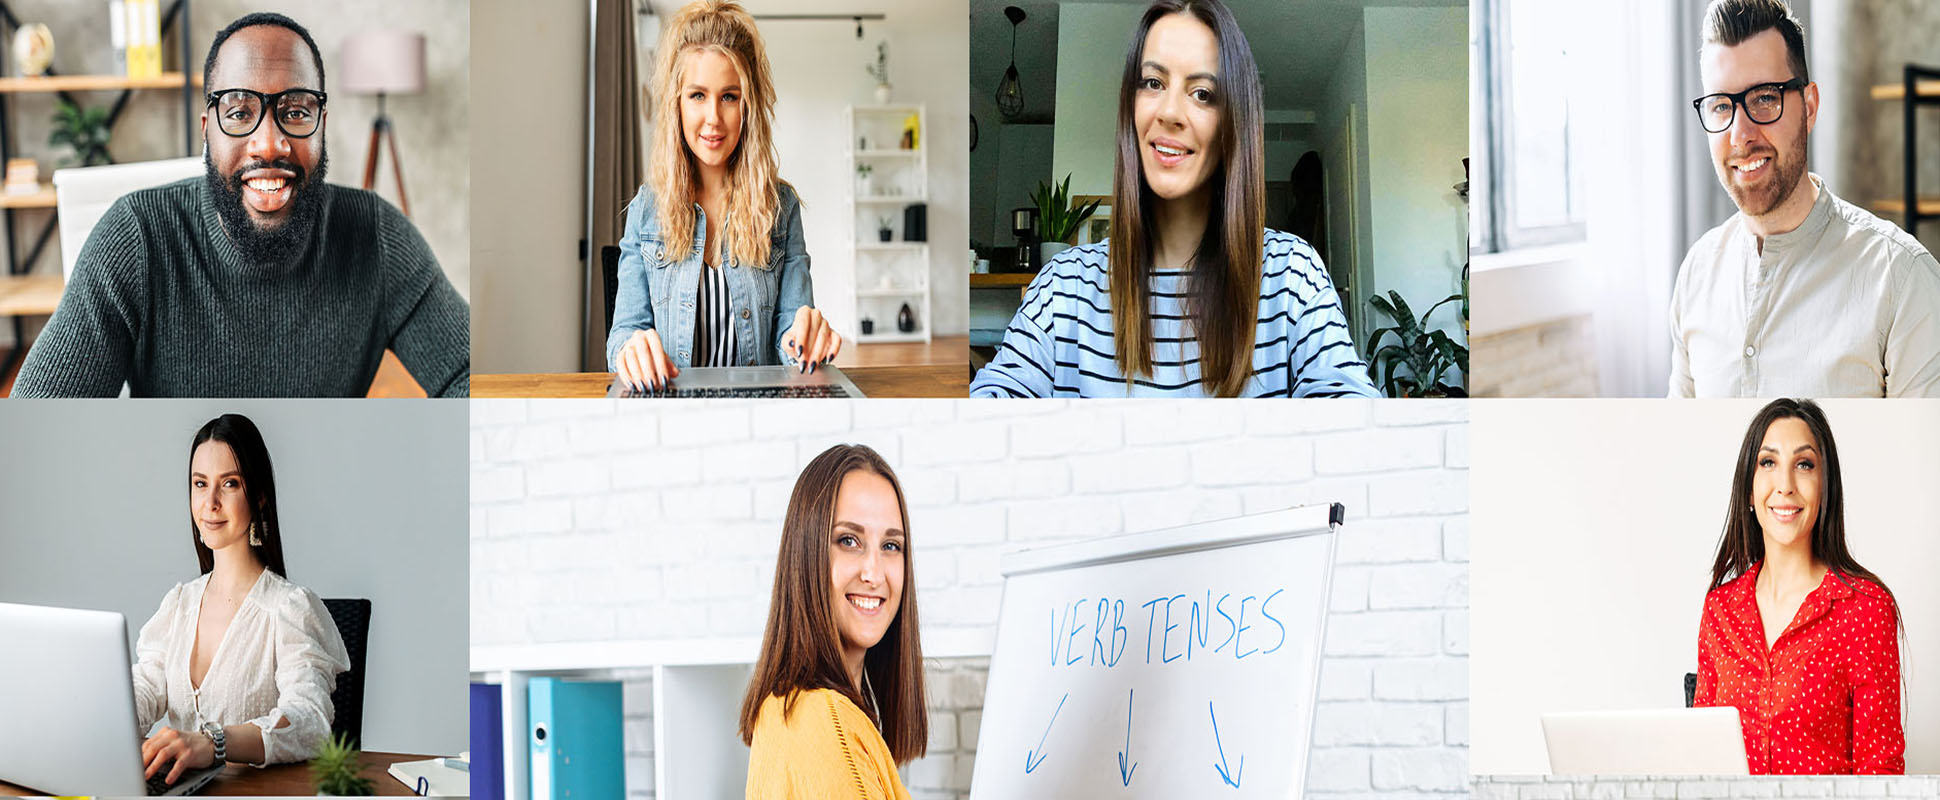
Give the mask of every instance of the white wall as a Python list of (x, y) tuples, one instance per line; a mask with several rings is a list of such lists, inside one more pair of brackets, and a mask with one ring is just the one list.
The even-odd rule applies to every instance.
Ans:
[(1118, 100), (1126, 50), (1144, 9), (1142, 4), (1071, 3), (1059, 6), (1057, 91), (1052, 164), (1049, 180), (1054, 184), (1070, 173), (1072, 194), (1111, 195), (1115, 160)]
[[(1308, 788), (1310, 796), (1459, 796), (1467, 787), (1467, 430), (1463, 403), (1089, 401), (1022, 404), (874, 400), (823, 404), (619, 404), (597, 401), (474, 401), (472, 438), (472, 645), (757, 635), (764, 624), (781, 515), (799, 468), (832, 442), (871, 444), (896, 467), (908, 499), (923, 621), (942, 628), (994, 628), (999, 613), (1001, 552), (1035, 542), (1141, 531), (1317, 502), (1342, 502), (1349, 508), (1335, 576)], [(986, 659), (930, 663), (931, 755), (906, 767), (904, 777), (919, 798), (963, 798), (976, 756)], [(629, 795), (643, 798), (651, 773), (650, 692), (637, 682), (627, 687)]]
[[(1666, 402), (1659, 400), (1547, 401), (1493, 400), (1473, 405), (1476, 475), (1471, 491), (1478, 537), (1473, 565), (1472, 773), (1546, 773), (1547, 760), (1538, 720), (1540, 712), (1682, 707), (1682, 675), (1696, 670), (1698, 622), (1723, 521), (1737, 446), (1761, 401)], [(1907, 445), (1940, 441), (1940, 402), (1825, 401), (1823, 405), (1840, 449), (1850, 551), (1896, 593), (1906, 622), (1907, 771), (1940, 772), (1940, 691), (1934, 691), (1933, 671), (1940, 657), (1940, 588), (1927, 578), (1940, 558), (1940, 543), (1922, 522), (1940, 516), (1940, 497), (1929, 491), (1940, 479), (1940, 464)]]
[(582, 275), (579, 247), (585, 234), (588, 5), (584, 3), (531, 4), (517, 0), (480, 0), (473, 12), (472, 38), (480, 54), (520, 54), (516, 57), (483, 55), (471, 60), (472, 85), (480, 101), (471, 105), (476, 196), (471, 217), (471, 246), (477, 266), (472, 277), (472, 366), (475, 373), (526, 372), (572, 372), (580, 370)]
[(151, 400), (134, 403), (75, 401), (8, 403), (0, 414), (0, 442), (6, 443), (0, 478), (7, 499), (0, 511), (0, 601), (117, 611), (128, 620), (130, 643), (170, 588), (199, 575), (189, 527), (187, 480), (190, 443), (201, 424), (226, 411), (247, 414), (263, 433), (273, 461), (288, 577), (324, 597), (369, 598), (373, 605), (367, 652), (363, 741), (373, 751), (453, 755), (468, 749), (465, 641), (464, 475), (454, 468), (464, 448), (465, 400), (440, 400), (382, 403), (353, 400), (202, 401)]
[[(1371, 273), (1361, 283), (1363, 296), (1354, 300), (1365, 314), (1369, 297), (1397, 290), (1419, 316), (1433, 304), (1460, 291), (1461, 267), (1467, 260), (1467, 208), (1453, 187), (1465, 178), (1461, 160), (1468, 155), (1468, 105), (1467, 10), (1463, 8), (1369, 8), (1364, 11), (1368, 148), (1363, 154), (1367, 161), (1372, 239)], [(1465, 340), (1459, 310), (1453, 302), (1426, 321), (1458, 342)], [(1368, 320), (1375, 326), (1391, 324), (1387, 319)]]
[[(1357, 292), (1343, 296), (1353, 307), (1347, 310), (1356, 342), (1364, 353), (1368, 350), (1365, 333), (1371, 329), (1364, 312), (1367, 277), (1371, 269), (1373, 254), (1368, 154), (1366, 40), (1363, 26), (1357, 26), (1349, 37), (1336, 70), (1316, 111), (1328, 202), (1327, 219), (1330, 253), (1329, 269), (1339, 288), (1355, 287)], [(1354, 284), (1342, 283), (1341, 276), (1354, 276)]]

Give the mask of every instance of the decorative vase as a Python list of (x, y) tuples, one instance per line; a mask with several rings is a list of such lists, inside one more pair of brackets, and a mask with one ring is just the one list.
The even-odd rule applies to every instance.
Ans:
[(893, 231), (888, 228), (882, 228), (878, 230), (880, 242), (888, 243), (893, 241)]
[(912, 309), (906, 302), (901, 307), (898, 314), (897, 323), (898, 330), (903, 333), (910, 333), (914, 332), (916, 325)]
[(31, 23), (18, 27), (12, 41), (17, 69), (22, 77), (41, 77), (51, 65), (55, 47), (51, 31), (45, 23)]
[(1056, 254), (1070, 248), (1071, 245), (1061, 242), (1044, 242), (1039, 244), (1039, 261), (1040, 265), (1049, 263)]
[(874, 93), (875, 100), (878, 105), (888, 105), (890, 101), (892, 87), (886, 83), (881, 83), (876, 86)]
[(867, 335), (872, 334), (874, 330), (874, 321), (867, 317), (860, 319), (860, 325), (862, 334)]

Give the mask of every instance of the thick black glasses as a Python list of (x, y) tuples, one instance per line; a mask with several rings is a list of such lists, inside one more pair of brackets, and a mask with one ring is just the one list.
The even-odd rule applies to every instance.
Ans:
[(1752, 121), (1761, 125), (1775, 123), (1784, 113), (1784, 96), (1786, 92), (1803, 88), (1807, 84), (1803, 79), (1794, 78), (1785, 82), (1760, 84), (1737, 93), (1718, 93), (1704, 96), (1692, 101), (1704, 129), (1709, 133), (1720, 133), (1729, 129), (1735, 121), (1737, 110), (1741, 106)]
[(249, 137), (260, 125), (266, 108), (274, 109), (276, 124), (285, 135), (294, 138), (306, 138), (314, 134), (320, 125), (321, 113), (327, 99), (325, 93), (304, 89), (291, 89), (271, 95), (247, 89), (229, 89), (207, 94), (208, 106), (215, 109), (219, 130), (232, 137)]

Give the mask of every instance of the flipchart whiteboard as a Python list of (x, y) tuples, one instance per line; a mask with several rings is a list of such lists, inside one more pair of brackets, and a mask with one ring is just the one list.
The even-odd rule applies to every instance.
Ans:
[(1190, 526), (1019, 551), (1005, 556), (1002, 609), (988, 679), (971, 789), (972, 800), (1024, 798), (1298, 798), (1303, 792), (1340, 506), (1310, 506)]

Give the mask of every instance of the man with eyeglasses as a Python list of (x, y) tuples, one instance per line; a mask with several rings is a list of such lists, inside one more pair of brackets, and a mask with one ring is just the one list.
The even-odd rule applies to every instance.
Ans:
[(1719, 396), (1929, 396), (1940, 394), (1940, 264), (1913, 236), (1836, 196), (1806, 168), (1807, 143), (1821, 100), (1807, 68), (1802, 27), (1782, 0), (1713, 0), (1706, 13), (1699, 66), (1706, 95), (1692, 102), (1700, 125), (1707, 134), (1718, 178), (1741, 212), (1702, 237), (1689, 251), (1677, 276), (1671, 313), (1673, 350), (1670, 397)]
[(126, 383), (134, 396), (358, 396), (366, 394), (388, 347), (431, 396), (467, 396), (469, 389), (469, 311), (421, 236), (403, 215), (371, 192), (327, 184), (325, 75), (318, 47), (304, 28), (281, 14), (250, 14), (217, 33), (204, 64), (205, 177), (129, 193), (112, 206), (89, 235), (58, 308), (26, 357), (15, 385), (15, 396), (112, 396)]

